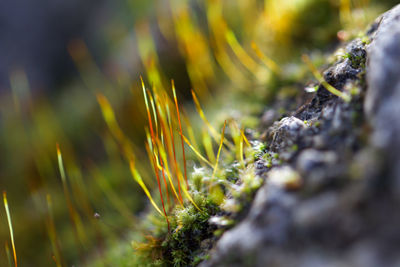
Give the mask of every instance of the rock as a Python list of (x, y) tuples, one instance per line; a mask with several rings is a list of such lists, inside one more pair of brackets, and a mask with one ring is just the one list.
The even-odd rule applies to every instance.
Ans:
[[(400, 82), (400, 5), (383, 15), (379, 19), (367, 33), (372, 38), (369, 45), (357, 39), (346, 45), (347, 57), (339, 60), (324, 73), (325, 79), (340, 91), (352, 86), (357, 86), (357, 92), (348, 104), (319, 85), (318, 91), (310, 102), (293, 116), (284, 118), (269, 128), (267, 138), (267, 150), (277, 153), (284, 165), (261, 169), (259, 175), (266, 178), (264, 184), (258, 192), (249, 212), (242, 221), (223, 235), (212, 250), (210, 259), (200, 266), (272, 266), (276, 267), (307, 266), (358, 267), (371, 266), (397, 266), (400, 262), (400, 215), (397, 210), (400, 202)], [(297, 190), (288, 190), (289, 181), (298, 181)], [(260, 166), (266, 164), (261, 161), (257, 161)], [(304, 120), (313, 122), (305, 124)]]
[(386, 188), (398, 199), (400, 199), (400, 121), (399, 119), (400, 109), (400, 25), (400, 4), (377, 19), (378, 26), (372, 36), (372, 41), (368, 49), (369, 59), (367, 65), (367, 79), (368, 89), (364, 104), (366, 114), (373, 128), (372, 143), (375, 147), (381, 150), (382, 155), (384, 155), (384, 165), (387, 170), (386, 178), (381, 180), (379, 184)]
[(400, 121), (399, 117), (400, 111), (400, 20), (400, 4), (380, 17), (378, 20), (379, 25), (373, 34), (372, 41), (368, 49), (369, 59), (367, 65), (367, 77), (368, 89), (364, 105), (366, 114), (370, 121), (373, 128), (372, 142), (374, 146), (381, 150), (385, 157), (385, 162), (388, 172), (386, 185), (393, 194), (400, 198)]
[(297, 169), (304, 178), (305, 184), (307, 191), (316, 191), (322, 188), (323, 186), (328, 185), (333, 182), (334, 179), (338, 178), (340, 169), (338, 169), (336, 165), (338, 162), (338, 156), (335, 152), (331, 151), (320, 151), (315, 149), (309, 148), (311, 149), (306, 149), (300, 152), (299, 156), (297, 157), (296, 166)]
[(295, 190), (300, 188), (303, 182), (301, 176), (294, 169), (289, 166), (283, 166), (272, 169), (268, 174), (267, 181), (268, 184), (273, 185), (289, 190)]
[(268, 139), (270, 142), (270, 149), (273, 151), (278, 151), (290, 147), (294, 145), (298, 139), (302, 130), (303, 130), (307, 127), (305, 123), (301, 120), (297, 118), (292, 116), (293, 117), (286, 117), (282, 119), (278, 122), (275, 122), (273, 126), (269, 129)]
[(346, 46), (346, 50), (348, 57), (339, 62), (335, 65), (324, 72), (324, 77), (327, 82), (336, 88), (343, 88), (346, 82), (350, 79), (354, 80), (357, 79), (357, 75), (360, 73), (359, 64), (354, 64), (356, 60), (353, 59), (359, 58), (360, 59), (365, 58), (366, 54), (365, 50), (361, 47), (363, 47), (361, 40), (357, 39)]
[(265, 184), (258, 192), (246, 220), (241, 223), (231, 230), (227, 231), (218, 242), (215, 249), (214, 258), (201, 264), (200, 266), (246, 266), (246, 254), (250, 251), (256, 251), (261, 248), (266, 244), (283, 244), (288, 242), (288, 231), (290, 223), (290, 211), (295, 201), (294, 197), (284, 192), (282, 188), (269, 184)]
[(337, 154), (332, 151), (321, 151), (314, 149), (306, 149), (302, 151), (297, 160), (297, 169), (301, 172), (306, 175), (313, 171), (316, 168), (334, 164), (337, 160)]
[[(400, 67), (400, 49), (399, 45), (400, 39), (400, 4), (377, 19), (378, 23), (378, 27), (373, 34), (371, 43), (368, 48), (367, 77), (368, 89), (364, 104), (366, 114), (375, 121), (379, 120), (383, 107), (382, 102), (390, 100), (393, 96), (397, 96), (400, 86), (399, 65)], [(393, 106), (388, 109), (393, 109)]]

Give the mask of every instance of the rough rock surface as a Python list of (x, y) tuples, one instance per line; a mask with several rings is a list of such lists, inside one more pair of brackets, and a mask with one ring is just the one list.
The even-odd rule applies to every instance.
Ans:
[[(324, 79), (338, 89), (353, 95), (349, 103), (331, 94), (321, 85), (311, 101), (291, 117), (285, 118), (270, 127), (267, 136), (268, 150), (278, 153), (286, 166), (264, 170), (265, 183), (258, 192), (247, 216), (237, 225), (222, 236), (211, 252), (209, 259), (200, 266), (362, 266), (400, 266), (400, 215), (398, 211), (400, 189), (400, 80), (400, 4), (377, 19), (367, 34), (372, 41), (368, 44), (357, 38), (346, 46), (347, 57), (341, 59), (324, 72)], [(283, 169), (282, 175), (290, 173), (296, 177), (301, 177), (301, 185), (294, 190), (276, 182), (276, 178)]]
[(381, 149), (386, 156), (385, 162), (390, 179), (394, 179), (392, 189), (400, 198), (400, 168), (399, 164), (400, 160), (400, 122), (399, 118), (400, 110), (400, 5), (399, 5), (376, 20), (377, 29), (372, 36), (372, 42), (368, 49), (369, 58), (367, 66), (367, 73), (368, 93), (365, 100), (365, 111), (373, 127), (372, 143), (377, 147)]

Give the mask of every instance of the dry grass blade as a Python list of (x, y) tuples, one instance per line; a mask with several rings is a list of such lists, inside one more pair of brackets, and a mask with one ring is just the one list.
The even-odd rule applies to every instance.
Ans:
[(10, 234), (11, 243), (13, 252), (14, 263), (15, 267), (17, 267), (17, 257), (15, 245), (13, 229), (12, 224), (11, 217), (8, 204), (7, 198), (6, 191), (3, 191), (3, 200), (6, 213)]
[(258, 57), (268, 68), (274, 72), (274, 73), (279, 75), (282, 71), (280, 67), (271, 59), (264, 54), (254, 41), (251, 44), (252, 48)]
[(213, 167), (212, 163), (208, 161), (205, 157), (204, 158), (198, 150), (196, 150), (196, 149), (184, 135), (183, 134), (181, 135), (183, 139), (186, 143), (199, 158), (200, 159), (204, 162), (211, 167)]
[(238, 41), (233, 31), (229, 29), (226, 30), (225, 37), (227, 41), (227, 42), (232, 49), (235, 54), (240, 61), (252, 74), (256, 75), (260, 66), (259, 67), (258, 63), (253, 60), (243, 48)]
[(221, 135), (221, 138), (218, 150), (216, 161), (212, 175), (209, 186), (209, 193), (214, 202), (219, 205), (221, 204), (224, 198), (224, 195), (222, 189), (217, 185), (213, 186), (215, 185), (213, 184), (215, 175), (218, 169), (219, 158), (220, 156), (223, 144), (224, 137), (226, 124), (225, 120)]
[(245, 142), (247, 146), (251, 147), (251, 145), (246, 136), (244, 133), (243, 129), (241, 130), (241, 134), (243, 138), (243, 139)]
[[(165, 112), (162, 111), (161, 105), (159, 102), (158, 105), (160, 116), (160, 124), (162, 132), (160, 133), (162, 133), (161, 138), (162, 136), (161, 145), (159, 141), (160, 140), (157, 140), (161, 157), (164, 162), (167, 173), (168, 178), (170, 182), (171, 187), (174, 193), (178, 199), (181, 205), (183, 205), (183, 199), (181, 193), (180, 186), (180, 182), (178, 178), (179, 193), (179, 196), (176, 195), (176, 191), (172, 181), (172, 177), (169, 171), (169, 165), (167, 155), (167, 151), (171, 161), (173, 158), (173, 164), (176, 164), (175, 146), (174, 143), (172, 131), (169, 133), (166, 128), (166, 124), (168, 124), (168, 117), (165, 117)], [(170, 145), (169, 140), (171, 140), (173, 148), (174, 151), (172, 153), (171, 143)], [(171, 139), (169, 138), (168, 137), (171, 132)], [(166, 151), (165, 149), (164, 147), (166, 147)], [(167, 107), (167, 102), (166, 105)], [(167, 112), (168, 114), (168, 109)]]
[(216, 162), (214, 168), (211, 179), (212, 181), (218, 168), (219, 159), (223, 144), (224, 137), (226, 124), (226, 122), (225, 120), (221, 135), (221, 138), (217, 154)]
[(90, 165), (88, 166), (89, 172), (96, 182), (97, 186), (98, 185), (112, 205), (116, 208), (121, 215), (133, 224), (135, 224), (136, 220), (130, 209), (127, 205), (114, 189), (111, 185), (109, 181), (103, 175), (96, 165), (90, 162)]
[(203, 127), (202, 136), (202, 142), (206, 152), (207, 156), (210, 161), (211, 162), (215, 162), (215, 157), (213, 149), (212, 142), (210, 135), (206, 129), (204, 128)]
[(139, 173), (135, 167), (135, 165), (133, 161), (131, 159), (130, 164), (130, 169), (132, 176), (136, 182), (140, 185), (148, 198), (155, 209), (163, 216), (165, 216), (166, 215), (162, 212), (154, 201), (149, 191), (143, 181)]
[(155, 157), (158, 169), (161, 169), (161, 171), (164, 183), (166, 194), (167, 199), (169, 207), (171, 207), (171, 203), (170, 199), (168, 185), (165, 176), (165, 172), (163, 160), (161, 157), (159, 150), (158, 151), (158, 156), (156, 151), (155, 153), (154, 151), (154, 157)]
[(152, 154), (148, 156), (153, 159), (152, 160), (153, 166), (157, 181), (160, 196), (163, 210), (168, 225), (168, 229), (170, 229), (170, 227), (168, 217), (166, 212), (161, 186), (159, 174), (157, 167), (158, 163), (156, 156), (155, 147), (156, 143), (154, 133), (152, 121), (148, 102), (146, 90), (142, 77), (140, 77), (141, 81), (144, 98), (145, 102), (148, 119), (150, 129), (151, 141), (149, 144), (150, 148), (150, 153)]
[(53, 252), (53, 259), (55, 262), (57, 267), (63, 266), (61, 264), (61, 254), (59, 245), (54, 221), (52, 203), (51, 197), (48, 193), (46, 196), (47, 205), (48, 209), (47, 228)]
[[(205, 115), (198, 99), (194, 91), (192, 89), (191, 91), (192, 95), (196, 108), (197, 111), (199, 115), (203, 121), (207, 126), (214, 140), (218, 143), (219, 135), (219, 134), (207, 119)], [(224, 144), (228, 146), (229, 149), (234, 150), (234, 145), (228, 141), (229, 140), (224, 139)]]
[(146, 90), (148, 94), (150, 101), (152, 109), (155, 125), (156, 130), (156, 134), (154, 135), (158, 136), (158, 118), (155, 106), (154, 100), (152, 95), (150, 91), (148, 90)]
[(197, 111), (204, 123), (206, 124), (210, 131), (212, 136), (216, 141), (218, 138), (218, 133), (208, 120), (205, 115), (202, 108), (201, 107), (200, 103), (194, 91), (192, 89), (191, 91), (192, 95), (196, 108)]
[(178, 105), (176, 93), (174, 81), (173, 80), (171, 81), (172, 87), (173, 95), (176, 109), (179, 126), (180, 133), (181, 137), (181, 142), (183, 159), (184, 167), (184, 175), (187, 189), (189, 189), (189, 187), (187, 177), (187, 172), (186, 159), (184, 147), (183, 134), (180, 116), (179, 107)]
[(8, 262), (9, 267), (12, 267), (13, 265), (12, 261), (13, 261), (10, 250), (7, 240), (5, 243), (5, 250)]
[(183, 206), (183, 201), (182, 196), (177, 194), (176, 190), (171, 177), (172, 177), (170, 172), (169, 169), (167, 157), (164, 147), (161, 146), (160, 141), (161, 140), (157, 140), (159, 148), (160, 155), (161, 159), (160, 158), (160, 163), (164, 162), (165, 164), (157, 167), (163, 171), (165, 171), (170, 184), (170, 186), (173, 192), (181, 205)]
[(108, 126), (108, 127), (115, 138), (119, 141), (124, 140), (124, 135), (117, 122), (112, 108), (109, 102), (105, 96), (101, 94), (97, 94), (97, 100), (101, 108), (102, 113), (105, 120)]
[(176, 152), (175, 145), (174, 136), (172, 128), (172, 122), (169, 107), (167, 100), (165, 103), (165, 107), (167, 112), (168, 125), (171, 142), (172, 143), (173, 161), (175, 174), (177, 178), (178, 186), (178, 190), (181, 201), (183, 202), (181, 192), (181, 186), (179, 176), (179, 170), (176, 157)]
[(243, 142), (244, 140), (242, 135), (240, 135), (240, 142), (239, 149), (240, 161), (243, 167), (245, 166), (244, 160), (243, 149)]
[(315, 67), (308, 56), (303, 54), (302, 59), (307, 65), (317, 80), (331, 93), (343, 99), (344, 101), (349, 102), (351, 99), (351, 97), (335, 88), (327, 82), (325, 80), (318, 70)]
[(62, 182), (64, 194), (65, 197), (67, 202), (68, 209), (70, 216), (72, 222), (74, 226), (76, 238), (78, 240), (82, 243), (84, 244), (86, 241), (86, 237), (85, 232), (83, 229), (82, 223), (79, 216), (72, 203), (70, 193), (66, 179), (66, 175), (63, 162), (61, 151), (58, 142), (56, 145), (58, 164)]

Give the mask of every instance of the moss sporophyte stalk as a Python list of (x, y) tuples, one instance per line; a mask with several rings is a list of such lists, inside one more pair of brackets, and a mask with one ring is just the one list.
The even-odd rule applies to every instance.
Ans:
[[(179, 266), (185, 266), (201, 259), (206, 256), (206, 252), (210, 247), (200, 245), (208, 242), (210, 245), (216, 237), (221, 234), (221, 230), (226, 229), (233, 225), (234, 220), (230, 219), (225, 215), (239, 212), (244, 197), (257, 189), (260, 184), (260, 179), (256, 177), (254, 170), (249, 164), (256, 158), (255, 154), (263, 155), (258, 144), (253, 146), (249, 142), (243, 131), (234, 120), (225, 121), (220, 134), (208, 121), (202, 109), (194, 90), (192, 94), (196, 108), (208, 131), (203, 133), (203, 143), (208, 145), (207, 156), (202, 155), (200, 151), (184, 133), (175, 86), (172, 80), (171, 87), (173, 99), (169, 98), (169, 93), (162, 88), (147, 89), (142, 78), (140, 78), (147, 115), (148, 125), (145, 130), (147, 138), (145, 145), (157, 185), (157, 197), (153, 197), (150, 191), (136, 166), (137, 159), (132, 144), (120, 128), (110, 104), (104, 95), (98, 95), (98, 101), (104, 117), (111, 132), (116, 140), (123, 149), (124, 155), (129, 165), (132, 176), (142, 189), (156, 212), (150, 212), (141, 227), (150, 231), (141, 241), (134, 241), (133, 246), (139, 255), (151, 255), (154, 260)], [(189, 176), (186, 164), (185, 144), (189, 147), (203, 167), (196, 167), (193, 173)], [(176, 139), (181, 142), (181, 151), (177, 150)], [(225, 138), (228, 125), (230, 130), (229, 139)], [(228, 155), (233, 155), (233, 162), (227, 161)], [(178, 162), (178, 152), (182, 157), (182, 161)], [(186, 119), (186, 126), (191, 127), (190, 122)], [(175, 112), (170, 108), (175, 106)]]
[[(172, 99), (168, 90), (153, 86), (152, 90), (147, 88), (141, 76), (140, 78), (148, 124), (145, 128), (146, 138), (145, 146), (157, 186), (157, 193), (155, 198), (136, 166), (137, 158), (132, 144), (120, 128), (110, 104), (104, 95), (98, 94), (97, 98), (105, 120), (111, 133), (122, 149), (124, 156), (130, 167), (131, 175), (143, 190), (156, 213), (150, 212), (140, 226), (148, 233), (134, 242), (133, 246), (137, 253), (145, 258), (149, 256), (152, 260), (161, 264), (172, 264), (176, 266), (184, 266), (192, 264), (206, 257), (208, 250), (222, 232), (235, 224), (235, 218), (251, 200), (254, 193), (262, 184), (262, 179), (256, 175), (253, 162), (261, 160), (267, 169), (280, 164), (279, 154), (267, 151), (266, 145), (258, 141), (249, 141), (237, 122), (233, 120), (226, 120), (219, 134), (206, 117), (196, 93), (192, 90), (192, 97), (197, 111), (206, 129), (201, 137), (207, 156), (203, 155), (193, 138), (188, 138), (184, 133), (175, 85), (171, 80)], [(191, 175), (188, 174), (185, 143), (202, 167), (196, 167)], [(191, 129), (190, 120), (185, 120), (187, 130)], [(317, 70), (306, 59), (315, 75)], [(181, 149), (177, 149), (177, 140)], [(178, 161), (178, 153), (182, 160)], [(225, 136), (228, 128), (229, 134)]]

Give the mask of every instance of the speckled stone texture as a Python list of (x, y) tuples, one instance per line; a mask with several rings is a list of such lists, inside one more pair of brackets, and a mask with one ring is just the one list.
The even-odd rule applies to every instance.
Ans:
[[(358, 87), (359, 93), (352, 96), (352, 101), (348, 103), (331, 94), (321, 85), (311, 101), (298, 112), (273, 124), (267, 131), (267, 150), (277, 152), (283, 160), (284, 167), (264, 168), (260, 175), (266, 180), (259, 190), (246, 217), (221, 237), (210, 253), (210, 258), (200, 266), (256, 266), (353, 267), (400, 266), (400, 214), (398, 210), (400, 203), (400, 37), (400, 4), (378, 18), (367, 33), (371, 40), (369, 45), (357, 38), (347, 45), (346, 50), (350, 55), (361, 59), (362, 64), (356, 64), (347, 58), (340, 59), (324, 72), (325, 79), (339, 90), (343, 91), (350, 87)], [(275, 180), (279, 180), (279, 169), (301, 176), (301, 186), (289, 189), (269, 179), (272, 172)]]

